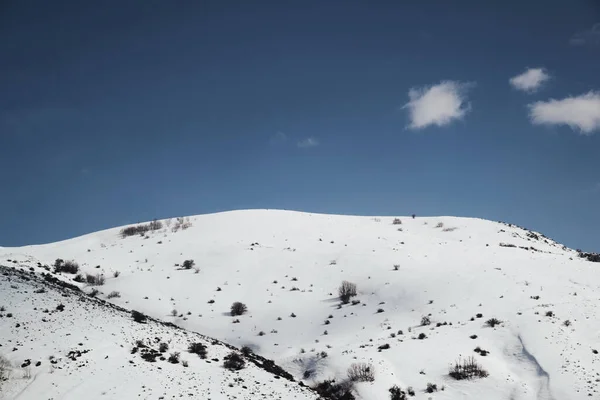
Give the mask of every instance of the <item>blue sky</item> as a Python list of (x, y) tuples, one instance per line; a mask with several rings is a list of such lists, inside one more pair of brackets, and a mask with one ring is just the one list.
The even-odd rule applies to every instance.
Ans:
[(205, 1), (201, 2), (107, 1), (92, 7), (90, 2), (58, 1), (5, 1), (0, 14), (0, 245), (9, 246), (48, 242), (138, 221), (235, 209), (276, 208), (317, 212), (372, 215), (457, 215), (507, 221), (537, 230), (568, 245), (590, 251), (600, 250), (600, 29), (600, 3), (593, 1), (289, 1)]

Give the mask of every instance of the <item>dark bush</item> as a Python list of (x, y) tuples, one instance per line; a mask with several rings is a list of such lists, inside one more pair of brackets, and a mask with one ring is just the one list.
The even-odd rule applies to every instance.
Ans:
[(372, 365), (364, 363), (353, 363), (348, 369), (347, 374), (350, 381), (355, 382), (373, 382), (375, 379), (374, 373), (374, 369)]
[(396, 384), (389, 389), (390, 395), (390, 400), (405, 400), (407, 399), (407, 395), (405, 391), (401, 390)]
[(76, 282), (81, 283), (85, 282), (85, 279), (83, 275), (82, 274), (78, 274), (72, 279)]
[(159, 351), (162, 353), (164, 353), (169, 350), (168, 349), (169, 347), (167, 343), (163, 342), (162, 341), (159, 345)]
[(457, 380), (461, 380), (477, 378), (483, 378), (489, 376), (488, 372), (484, 370), (482, 366), (477, 363), (474, 357), (470, 357), (465, 360), (458, 360), (454, 365), (450, 367), (449, 374), (451, 377)]
[(240, 302), (234, 302), (231, 307), (231, 308), (230, 312), (231, 316), (238, 316), (242, 315), (247, 312), (247, 306), (244, 304)]
[(86, 281), (89, 285), (93, 285), (98, 286), (104, 285), (105, 281), (105, 279), (103, 275), (99, 274), (94, 275), (92, 274), (86, 274)]
[(190, 259), (189, 260), (185, 260), (182, 265), (183, 270), (184, 269), (188, 269), (188, 270), (193, 268), (195, 264), (194, 260)]
[(349, 303), (350, 298), (356, 296), (357, 294), (357, 289), (356, 284), (347, 281), (343, 281), (338, 290), (339, 297), (343, 304), (345, 304)]
[(493, 328), (494, 327), (502, 323), (502, 321), (496, 318), (492, 318), (486, 321), (486, 325), (487, 325)]
[(145, 323), (147, 320), (147, 316), (140, 312), (135, 310), (132, 310), (131, 314), (134, 321), (140, 323)]
[(207, 358), (207, 348), (204, 344), (196, 342), (197, 343), (191, 343), (188, 347), (188, 352), (193, 354), (197, 354), (200, 358), (205, 359)]
[(246, 356), (253, 354), (253, 350), (248, 346), (243, 346), (241, 349), (242, 354)]
[(240, 370), (244, 368), (245, 368), (245, 361), (242, 356), (235, 352), (231, 352), (226, 356), (224, 358), (224, 362), (223, 366), (227, 369), (232, 370)]
[(431, 383), (427, 383), (427, 385), (425, 390), (428, 394), (429, 393), (437, 392), (438, 389), (436, 384)]
[(320, 383), (313, 387), (313, 389), (321, 398), (331, 400), (355, 400), (355, 397), (352, 393), (353, 386), (351, 382), (347, 382), (337, 383), (333, 380), (327, 380)]
[(421, 320), (421, 326), (426, 326), (431, 324), (431, 321), (429, 316), (423, 316)]
[(173, 352), (175, 353), (171, 353), (168, 359), (169, 362), (173, 364), (175, 364), (179, 363), (180, 355), (180, 353), (178, 352)]
[(65, 273), (74, 274), (78, 273), (79, 269), (79, 265), (75, 262), (71, 260), (72, 261), (64, 261), (61, 259), (57, 259), (54, 264), (55, 272), (58, 273), (64, 272)]
[(424, 333), (420, 333), (418, 336), (418, 339), (421, 340), (428, 338), (426, 337), (428, 336)]
[(120, 297), (120, 293), (117, 291), (114, 291), (110, 292), (107, 296), (107, 298), (111, 299), (114, 298), (118, 298)]

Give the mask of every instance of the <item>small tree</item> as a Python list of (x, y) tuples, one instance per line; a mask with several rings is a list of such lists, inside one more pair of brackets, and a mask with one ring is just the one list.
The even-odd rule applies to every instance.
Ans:
[(244, 303), (238, 302), (234, 302), (231, 307), (231, 311), (230, 312), (231, 316), (237, 316), (242, 315), (247, 312), (247, 307)]
[(231, 370), (240, 370), (244, 368), (245, 368), (245, 361), (241, 355), (235, 352), (231, 352), (231, 353), (224, 357), (224, 362), (223, 366), (228, 369)]
[(364, 363), (352, 363), (347, 372), (349, 379), (354, 382), (373, 382), (375, 379), (374, 373), (374, 369), (372, 365)]
[(349, 303), (350, 298), (357, 295), (357, 291), (356, 284), (347, 281), (343, 281), (338, 290), (339, 297), (343, 304), (345, 304)]

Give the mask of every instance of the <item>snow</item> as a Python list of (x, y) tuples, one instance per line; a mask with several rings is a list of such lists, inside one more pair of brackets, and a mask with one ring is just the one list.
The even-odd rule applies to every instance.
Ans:
[[(14, 321), (0, 318), (1, 354), (20, 364), (26, 358), (47, 360), (48, 355), (63, 356), (80, 342), (94, 350), (84, 355), (86, 368), (66, 367), (51, 374), (46, 361), (29, 379), (13, 378), (4, 385), (8, 398), (30, 399), (49, 398), (125, 398), (168, 398), (196, 390), (212, 393), (201, 398), (223, 399), (246, 392), (238, 384), (228, 387), (233, 375), (216, 363), (208, 364), (186, 353), (186, 335), (199, 333), (239, 347), (248, 345), (258, 354), (276, 362), (308, 386), (329, 378), (343, 379), (350, 364), (364, 361), (375, 367), (375, 382), (355, 385), (357, 399), (389, 399), (388, 389), (393, 385), (415, 388), (415, 399), (579, 399), (597, 397), (598, 332), (600, 328), (597, 315), (598, 264), (578, 258), (577, 253), (539, 234), (511, 225), (477, 219), (449, 217), (400, 217), (402, 224), (393, 224), (394, 217), (366, 217), (327, 215), (271, 210), (248, 210), (189, 217), (190, 227), (173, 232), (174, 220), (160, 230), (123, 238), (119, 227), (52, 244), (0, 249), (0, 264), (46, 273), (38, 264), (51, 266), (56, 258), (78, 261), (84, 273), (101, 273), (107, 277), (98, 297), (127, 309), (135, 309), (185, 330), (157, 325), (158, 334), (146, 332), (152, 325), (135, 324), (125, 311), (87, 311), (80, 300), (66, 304), (62, 295), (52, 292), (31, 296), (1, 280), (0, 304), (14, 310)], [(128, 354), (138, 336), (168, 336), (190, 365), (150, 364)], [(276, 398), (317, 398), (314, 393), (252, 366), (240, 373)], [(448, 376), (449, 366), (457, 360), (473, 356), (490, 374), (486, 378), (458, 381)], [(359, 304), (340, 305), (337, 289), (343, 279), (357, 284)], [(32, 307), (52, 309), (60, 301), (68, 307), (52, 325), (44, 325)], [(247, 304), (248, 313), (231, 318), (229, 310), (235, 300)], [(19, 319), (29, 326), (27, 339), (11, 324)], [(179, 268), (185, 259), (193, 259), (199, 272)], [(90, 292), (90, 286), (73, 282), (70, 274), (55, 275)], [(491, 329), (484, 322), (493, 316), (504, 322)], [(437, 384), (439, 391), (431, 394), (424, 391), (428, 383)], [(491, 352), (484, 357), (473, 351), (478, 346)], [(431, 325), (420, 326), (422, 316), (430, 315)], [(120, 291), (120, 298), (105, 298), (111, 291)], [(17, 340), (24, 344), (15, 352), (10, 351)], [(220, 359), (230, 350), (217, 350)], [(312, 375), (304, 380), (305, 370), (312, 369)], [(378, 351), (382, 344), (390, 344), (390, 349)]]

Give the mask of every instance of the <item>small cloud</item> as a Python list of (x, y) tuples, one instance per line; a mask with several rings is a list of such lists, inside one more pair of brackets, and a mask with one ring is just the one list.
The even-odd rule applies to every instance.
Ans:
[(271, 137), (269, 141), (271, 145), (274, 145), (281, 144), (287, 141), (287, 136), (284, 132), (278, 131)]
[(320, 144), (318, 140), (312, 137), (309, 137), (298, 142), (297, 145), (298, 147), (302, 148), (306, 148), (315, 147), (319, 145)]
[(557, 125), (567, 125), (573, 129), (579, 130), (582, 134), (589, 135), (600, 129), (600, 92), (589, 91), (589, 93), (574, 97), (569, 97), (559, 100), (551, 99), (547, 101), (539, 101), (528, 105), (530, 121), (534, 124)]
[(407, 108), (409, 111), (410, 122), (408, 129), (421, 129), (431, 125), (442, 126), (448, 125), (454, 120), (462, 119), (470, 109), (470, 104), (466, 102), (466, 91), (472, 84), (453, 81), (444, 81), (439, 84), (410, 89), (408, 94), (410, 101), (401, 108)]
[(509, 83), (516, 89), (527, 92), (532, 93), (538, 90), (544, 82), (548, 80), (550, 77), (543, 68), (529, 68), (523, 73), (514, 77), (510, 78)]
[(570, 39), (569, 42), (572, 46), (583, 46), (588, 45), (592, 46), (596, 45), (600, 45), (600, 23), (596, 23), (591, 29), (575, 33)]

